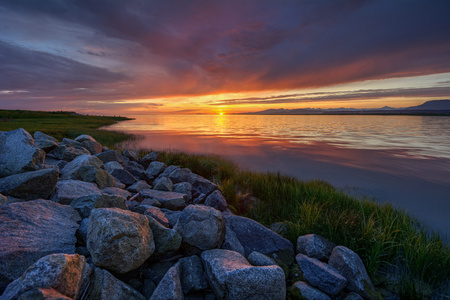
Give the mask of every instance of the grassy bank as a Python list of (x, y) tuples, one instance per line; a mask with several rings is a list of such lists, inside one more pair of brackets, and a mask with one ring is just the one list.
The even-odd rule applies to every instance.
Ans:
[[(241, 170), (233, 163), (221, 157), (209, 155), (198, 155), (175, 152), (160, 152), (160, 159), (169, 165), (176, 165), (189, 168), (194, 172), (212, 180), (218, 184), (232, 209), (235, 213), (249, 217), (267, 225), (277, 222), (283, 222), (287, 231), (283, 235), (295, 244), (299, 235), (314, 233), (324, 236), (337, 244), (349, 247), (360, 255), (377, 288), (389, 290), (401, 295), (405, 299), (419, 299), (428, 298), (434, 290), (447, 284), (450, 276), (450, 249), (437, 234), (431, 234), (417, 221), (404, 212), (389, 205), (375, 203), (368, 199), (354, 198), (340, 191), (323, 181), (305, 181), (275, 173), (260, 173)], [(99, 127), (112, 124), (125, 118), (81, 116), (65, 112), (50, 113), (14, 111), (0, 111), (0, 130), (4, 131), (13, 130), (21, 127), (33, 133), (36, 129), (61, 139), (65, 137), (73, 138), (81, 134), (88, 134), (109, 147), (128, 138), (137, 138), (123, 133), (98, 130)]]

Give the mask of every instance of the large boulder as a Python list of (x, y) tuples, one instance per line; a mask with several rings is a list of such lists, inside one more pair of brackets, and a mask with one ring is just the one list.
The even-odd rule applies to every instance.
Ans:
[(77, 157), (66, 165), (65, 166), (61, 171), (61, 179), (64, 180), (81, 180), (79, 173), (79, 169), (83, 166), (90, 166), (99, 167), (99, 168), (103, 166), (103, 162), (101, 160), (94, 156), (89, 155), (85, 154), (87, 155), (82, 155)]
[(218, 299), (268, 299), (272, 300), (279, 299), (285, 299), (286, 294), (285, 277), (283, 270), (277, 266), (271, 266), (253, 267), (243, 256), (236, 252), (227, 250), (217, 249), (202, 252), (201, 256), (205, 269), (207, 279), (214, 293)]
[(222, 245), (225, 233), (225, 223), (221, 212), (211, 207), (200, 205), (189, 205), (182, 211), (174, 228), (177, 231), (181, 234), (183, 244), (185, 244), (189, 247), (195, 247), (193, 249), (206, 250), (218, 248)]
[(245, 256), (245, 252), (244, 248), (237, 237), (235, 232), (228, 226), (226, 226), (224, 241), (221, 248), (223, 249), (230, 250), (237, 252), (244, 256)]
[(105, 194), (107, 194), (115, 196), (119, 196), (124, 198), (127, 199), (131, 197), (131, 193), (125, 190), (115, 187), (107, 187), (103, 189), (102, 188), (102, 193)]
[(127, 171), (123, 169), (113, 169), (111, 173), (110, 173), (113, 177), (117, 179), (122, 183), (129, 186), (130, 185), (131, 185), (138, 181), (137, 180), (132, 174)]
[(170, 179), (166, 177), (163, 177), (156, 180), (153, 182), (155, 191), (156, 190), (165, 191), (169, 191), (169, 192), (173, 191), (173, 184)]
[(59, 145), (49, 153), (51, 154), (58, 159), (70, 162), (80, 155), (90, 155), (90, 152), (82, 146), (76, 147), (62, 142), (57, 144)]
[(192, 172), (190, 169), (186, 168), (176, 168), (168, 175), (169, 179), (175, 184), (184, 182), (188, 182), (191, 176), (192, 176)]
[(208, 288), (208, 283), (205, 276), (203, 265), (201, 260), (198, 256), (194, 255), (192, 256), (180, 258), (178, 262), (179, 264), (178, 268), (180, 276), (180, 280), (182, 285), (183, 291), (186, 294), (200, 291), (204, 290)]
[(115, 169), (124, 169), (122, 165), (119, 162), (115, 161), (111, 161), (104, 164), (104, 169), (109, 173), (110, 173)]
[(40, 258), (49, 254), (56, 253), (64, 253), (71, 254), (75, 253), (75, 246), (76, 240), (75, 233), (81, 220), (79, 214), (70, 206), (62, 205), (46, 200), (35, 200), (31, 201), (14, 203), (0, 207), (0, 251), (0, 290), (3, 290), (6, 284), (22, 275), (23, 272)]
[(92, 256), (93, 261), (96, 266), (103, 267), (118, 273), (125, 273), (139, 267), (152, 255), (155, 250), (155, 245), (147, 217), (140, 214), (116, 208), (99, 208), (92, 210), (89, 219), (88, 224), (87, 247)]
[(216, 190), (210, 194), (206, 199), (204, 203), (205, 205), (213, 207), (220, 211), (224, 211), (226, 210), (228, 205), (226, 200), (225, 198), (219, 190)]
[(155, 177), (162, 173), (166, 166), (164, 163), (156, 161), (152, 161), (146, 171), (152, 176)]
[(72, 255), (60, 253), (58, 254), (52, 254), (41, 258), (35, 263), (20, 277), (8, 285), (1, 298), (5, 300), (10, 299), (16, 299), (27, 292), (32, 291), (37, 288), (51, 288), (63, 295), (73, 299), (77, 297), (81, 285), (86, 263), (85, 257), (75, 254)]
[(87, 196), (93, 194), (101, 194), (101, 192), (95, 184), (87, 182), (76, 180), (62, 180), (58, 181), (52, 194), (50, 200), (54, 201), (59, 203), (68, 205), (71, 201), (75, 199), (83, 196)]
[(188, 181), (192, 186), (192, 192), (193, 198), (196, 198), (202, 195), (202, 194), (206, 196), (210, 194), (215, 190), (217, 189), (217, 185), (201, 176), (196, 174), (192, 173)]
[(127, 157), (128, 159), (132, 161), (139, 162), (140, 158), (139, 152), (137, 150), (125, 149), (123, 152), (123, 156)]
[(245, 251), (245, 256), (247, 257), (254, 251), (259, 252), (275, 259), (279, 263), (290, 265), (294, 260), (294, 248), (291, 242), (278, 234), (255, 221), (248, 218), (231, 215), (226, 215), (224, 216), (227, 226), (234, 232)]
[(174, 266), (169, 269), (156, 288), (151, 297), (150, 300), (180, 300), (184, 298), (178, 267)]
[(23, 199), (30, 200), (41, 198), (45, 199), (49, 198), (58, 180), (59, 171), (55, 169), (45, 169), (41, 170), (17, 174), (6, 177), (0, 179), (0, 193), (11, 196)]
[(336, 245), (332, 242), (318, 235), (314, 234), (309, 234), (307, 235), (299, 236), (297, 240), (297, 251), (308, 256), (312, 258), (316, 258), (322, 261), (327, 261), (330, 256), (333, 249)]
[(81, 142), (82, 147), (83, 147), (88, 150), (91, 154), (92, 155), (98, 154), (102, 152), (102, 145), (98, 142), (96, 141), (86, 140)]
[(138, 197), (141, 201), (147, 198), (158, 200), (163, 208), (174, 210), (182, 210), (186, 206), (185, 201), (186, 203), (186, 196), (187, 195), (173, 192), (169, 192), (147, 189), (139, 191)]
[(301, 281), (296, 281), (291, 288), (291, 293), (296, 296), (300, 299), (305, 299), (324, 300), (331, 300), (331, 298), (325, 293), (311, 286), (305, 282)]
[(155, 250), (153, 254), (154, 256), (158, 256), (166, 253), (172, 251), (176, 251), (180, 248), (182, 239), (181, 235), (177, 231), (168, 228), (164, 226), (152, 217), (148, 216), (149, 225), (153, 234), (154, 241), (155, 245)]
[(97, 157), (104, 163), (106, 163), (112, 161), (116, 161), (120, 163), (124, 163), (124, 159), (119, 150), (109, 150), (104, 152), (94, 155)]
[(164, 226), (166, 227), (170, 227), (170, 224), (165, 213), (159, 208), (157, 207), (152, 206), (145, 210), (144, 214), (148, 216), (153, 218)]
[(92, 289), (85, 299), (112, 300), (121, 300), (125, 299), (130, 300), (145, 300), (144, 296), (130, 286), (124, 283), (120, 280), (116, 278), (106, 270), (99, 268), (95, 268)]
[(55, 138), (45, 134), (39, 131), (35, 131), (34, 136), (34, 141), (36, 146), (42, 149), (46, 152), (50, 152), (52, 150), (56, 147), (58, 142)]
[(322, 291), (328, 294), (333, 295), (337, 295), (344, 288), (347, 283), (347, 279), (342, 276), (337, 270), (327, 264), (322, 262), (315, 258), (310, 258), (302, 254), (298, 254), (296, 257), (297, 262), (301, 270), (306, 281), (311, 285), (318, 288)]
[(83, 196), (75, 199), (69, 204), (79, 212), (81, 217), (85, 218), (89, 217), (91, 211), (95, 208), (118, 208), (122, 209), (127, 210), (127, 207), (125, 203), (126, 199), (122, 197), (105, 194), (92, 194), (87, 196)]
[(144, 168), (148, 168), (151, 162), (156, 161), (158, 158), (158, 152), (154, 151), (146, 155), (142, 158), (141, 158), (139, 162)]
[(0, 178), (24, 172), (38, 170), (43, 163), (45, 158), (45, 152), (34, 144), (33, 138), (31, 136), (28, 132), (21, 128), (16, 130), (7, 132), (0, 131)]
[(339, 271), (348, 281), (346, 288), (346, 290), (360, 294), (364, 299), (378, 299), (378, 297), (374, 287), (360, 258), (354, 251), (344, 246), (336, 246), (332, 252), (329, 261), (329, 265)]

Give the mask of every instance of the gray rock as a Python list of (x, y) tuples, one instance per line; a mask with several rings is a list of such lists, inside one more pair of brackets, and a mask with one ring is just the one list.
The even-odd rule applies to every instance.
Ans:
[(132, 174), (125, 170), (121, 169), (114, 169), (111, 173), (111, 175), (117, 179), (122, 183), (126, 185), (131, 185), (138, 181), (137, 180)]
[(221, 213), (214, 208), (201, 205), (189, 205), (182, 211), (177, 223), (174, 228), (177, 231), (182, 235), (183, 243), (201, 250), (205, 250), (218, 248), (222, 245), (225, 233), (225, 223)]
[(133, 184), (127, 188), (127, 191), (135, 193), (137, 193), (142, 190), (147, 189), (151, 189), (151, 186), (146, 182), (142, 180)]
[(211, 287), (217, 298), (222, 299), (285, 299), (286, 294), (285, 277), (283, 270), (277, 266), (269, 266), (257, 267), (251, 266), (243, 256), (236, 252), (219, 249), (215, 249), (202, 252), (201, 256), (205, 269), (206, 276)]
[(322, 262), (315, 258), (310, 258), (302, 254), (298, 254), (296, 257), (297, 262), (303, 274), (303, 276), (308, 283), (326, 293), (332, 295), (336, 295), (344, 288), (347, 283), (347, 279), (342, 276), (337, 270), (330, 266)]
[(87, 196), (93, 194), (101, 194), (101, 192), (96, 185), (92, 183), (75, 180), (61, 180), (58, 181), (52, 194), (50, 198), (52, 201), (68, 205), (71, 201), (75, 199), (83, 196)]
[(244, 248), (241, 244), (234, 231), (228, 226), (226, 226), (226, 229), (224, 241), (221, 248), (223, 249), (230, 250), (237, 252), (244, 256), (245, 256), (245, 252)]
[(39, 131), (35, 131), (34, 136), (34, 141), (35, 145), (45, 151), (45, 152), (49, 152), (54, 149), (57, 145), (58, 141), (54, 138)]
[(91, 194), (93, 195), (83, 196), (75, 199), (71, 201), (70, 206), (77, 210), (82, 218), (88, 218), (92, 209), (97, 208), (119, 208), (127, 211), (127, 207), (125, 204), (126, 199), (120, 196), (116, 196), (105, 194)]
[(145, 210), (144, 215), (149, 216), (153, 218), (166, 227), (170, 227), (170, 224), (165, 214), (160, 208), (152, 206)]
[(168, 228), (164, 226), (153, 218), (148, 216), (149, 225), (153, 234), (154, 241), (155, 245), (155, 250), (153, 254), (154, 256), (158, 256), (166, 253), (172, 251), (176, 251), (180, 248), (182, 239), (181, 235), (177, 231)]
[(276, 222), (272, 224), (268, 227), (268, 228), (281, 235), (281, 236), (285, 236), (288, 232), (288, 226), (283, 222)]
[(144, 296), (130, 286), (124, 283), (115, 277), (107, 271), (99, 268), (95, 268), (94, 274), (94, 278), (93, 287), (86, 299), (109, 300), (145, 300)]
[(82, 148), (82, 146), (81, 142), (79, 142), (75, 140), (67, 138), (63, 138), (61, 142), (63, 144), (72, 146), (76, 148)]
[(93, 166), (83, 166), (79, 168), (78, 173), (80, 180), (87, 182), (91, 182), (97, 184), (97, 186), (101, 189), (108, 187), (115, 187), (116, 183), (115, 178), (108, 173), (104, 170), (100, 168)]
[(58, 204), (47, 200), (35, 200), (25, 202), (13, 203), (0, 207), (0, 251), (0, 290), (3, 290), (8, 283), (22, 275), (25, 270), (39, 259), (49, 254), (56, 253), (64, 253), (73, 254), (75, 251), (75, 245), (76, 241), (75, 232), (79, 226), (78, 223), (81, 219), (79, 215), (72, 207)]
[(332, 242), (318, 235), (314, 234), (309, 234), (307, 235), (299, 236), (297, 240), (297, 251), (308, 256), (312, 258), (316, 258), (323, 261), (327, 261), (333, 249), (336, 245)]
[(91, 155), (102, 153), (102, 146), (99, 142), (95, 141), (86, 140), (81, 142), (82, 147), (83, 147), (89, 151)]
[(35, 263), (20, 277), (8, 285), (0, 299), (16, 299), (28, 291), (38, 288), (53, 288), (61, 294), (73, 299), (77, 297), (81, 284), (86, 262), (84, 257), (77, 254), (52, 254), (41, 258)]
[(164, 163), (156, 161), (152, 161), (146, 170), (151, 175), (154, 177), (158, 176), (159, 174), (163, 172), (163, 171), (166, 167), (166, 165)]
[(86, 245), (87, 238), (88, 224), (88, 218), (84, 218), (80, 223), (80, 225), (78, 229), (76, 230), (76, 234), (77, 240), (80, 244), (85, 245)]
[(225, 198), (219, 190), (216, 190), (210, 194), (206, 199), (204, 203), (205, 205), (213, 207), (220, 211), (225, 211), (227, 208), (227, 202)]
[(166, 191), (170, 192), (173, 191), (173, 184), (170, 179), (166, 177), (162, 177), (154, 182), (154, 188), (155, 190)]
[(123, 152), (123, 156), (127, 157), (128, 159), (132, 161), (139, 162), (140, 160), (140, 156), (138, 151), (136, 150), (125, 149)]
[(124, 163), (124, 159), (119, 150), (109, 150), (95, 155), (93, 155), (99, 158), (104, 164), (111, 161), (116, 161), (120, 163)]
[(155, 246), (152, 232), (150, 229), (147, 217), (136, 213), (116, 208), (101, 208), (92, 210), (89, 219), (88, 226), (87, 247), (92, 256), (93, 261), (96, 266), (103, 267), (119, 273), (125, 273), (135, 269), (142, 265), (150, 256), (155, 250)]
[(79, 169), (83, 166), (87, 166), (102, 167), (103, 165), (102, 161), (97, 158), (97, 157), (86, 154), (85, 155), (81, 155), (77, 157), (66, 165), (65, 166), (61, 171), (61, 179), (64, 180), (70, 180), (68, 179), (77, 180), (81, 180), (79, 173), (78, 175)]
[(7, 200), (7, 199), (4, 195), (0, 194), (0, 208)]
[(27, 200), (30, 200), (40, 198), (48, 199), (56, 185), (59, 174), (58, 170), (52, 169), (42, 169), (44, 170), (33, 171), (9, 176), (0, 179), (0, 193)]
[(145, 278), (150, 279), (157, 285), (158, 285), (166, 274), (168, 270), (177, 264), (175, 261), (171, 260), (167, 261), (167, 260), (163, 261), (156, 261), (149, 264), (148, 268), (142, 269), (142, 272)]
[(147, 169), (151, 162), (156, 161), (158, 158), (158, 152), (154, 151), (146, 155), (139, 161), (141, 165), (145, 168)]
[(180, 279), (182, 287), (184, 294), (201, 291), (208, 288), (208, 283), (204, 273), (203, 265), (201, 260), (198, 256), (194, 256), (186, 257), (179, 259), (178, 264), (179, 262), (178, 270), (179, 268)]
[(123, 198), (127, 199), (131, 197), (131, 193), (125, 190), (119, 188), (113, 187), (108, 187), (103, 189), (100, 191), (104, 194), (107, 194), (117, 196), (123, 197)]
[(113, 170), (118, 169), (124, 169), (122, 165), (119, 162), (115, 161), (111, 161), (104, 164), (104, 168), (107, 172), (111, 174)]
[[(363, 300), (365, 299), (358, 294), (353, 292), (349, 294), (343, 299), (346, 300)], [(384, 299), (386, 299), (385, 297)], [(399, 297), (398, 299), (400, 299)]]
[(173, 165), (169, 165), (171, 166), (166, 167), (163, 171), (158, 177), (157, 179), (163, 177), (167, 177), (173, 172), (181, 168)]
[(155, 283), (150, 279), (145, 279), (143, 283), (143, 287), (142, 294), (144, 295), (145, 299), (149, 299), (152, 295), (156, 287)]
[(174, 227), (178, 221), (179, 216), (181, 215), (181, 211), (174, 211), (162, 208), (161, 210), (163, 211), (169, 223), (170, 227)]
[(175, 184), (184, 182), (188, 182), (191, 176), (192, 176), (192, 172), (190, 169), (186, 168), (178, 168), (174, 170), (168, 175), (168, 176), (171, 181)]
[(141, 199), (149, 198), (157, 200), (160, 202), (162, 207), (173, 210), (180, 210), (184, 208), (186, 200), (185, 199), (186, 195), (178, 193), (153, 190), (148, 189), (146, 190), (140, 190), (138, 198)]
[(153, 177), (151, 175), (150, 177), (146, 174), (148, 174), (142, 166), (138, 163), (134, 161), (129, 161), (124, 167), (124, 169), (131, 173), (134, 176), (138, 179), (145, 180), (146, 180), (149, 178), (153, 179)]
[(186, 182), (180, 182), (182, 183), (177, 183), (173, 185), (173, 191), (179, 193), (187, 195), (186, 200), (188, 203), (192, 200), (192, 186), (190, 183)]
[(150, 300), (171, 300), (184, 299), (178, 268), (175, 266), (168, 270), (166, 274), (156, 288), (151, 297)]
[(254, 251), (248, 256), (248, 262), (255, 266), (265, 266), (278, 265), (275, 260), (261, 253)]
[(201, 176), (192, 173), (190, 177), (188, 182), (191, 183), (193, 192), (193, 198), (195, 198), (201, 195), (202, 194), (208, 195), (212, 193), (213, 191), (217, 189), (217, 185), (208, 180)]
[(367, 299), (378, 299), (375, 289), (359, 256), (355, 252), (344, 246), (336, 246), (333, 250), (329, 260), (329, 265), (339, 271), (348, 281), (346, 288), (348, 291), (357, 293)]
[(70, 162), (71, 161), (77, 157), (81, 155), (90, 155), (89, 151), (83, 147), (76, 148), (76, 147), (69, 145), (61, 143), (58, 143), (58, 146), (50, 152), (50, 153), (58, 159)]
[(72, 300), (72, 298), (66, 296), (60, 293), (56, 290), (55, 289), (46, 287), (47, 288), (34, 288), (20, 295), (20, 296), (19, 300)]
[(73, 140), (80, 143), (81, 143), (85, 141), (91, 141), (95, 142), (96, 141), (93, 137), (89, 135), (83, 134), (84, 135), (80, 135)]
[(305, 299), (324, 300), (331, 300), (331, 299), (328, 295), (317, 289), (302, 281), (298, 281), (293, 284), (293, 285), (291, 289), (292, 294), (296, 295), (301, 299)]
[(234, 231), (241, 244), (244, 248), (246, 258), (251, 252), (255, 251), (259, 252), (275, 259), (279, 263), (290, 265), (294, 260), (294, 248), (291, 242), (257, 222), (248, 218), (231, 215), (225, 215), (224, 217), (227, 225)]
[(31, 136), (28, 132), (21, 128), (16, 130), (7, 132), (0, 131), (0, 178), (24, 172), (38, 170), (41, 164), (43, 164), (45, 156), (45, 152), (34, 144), (33, 138)]

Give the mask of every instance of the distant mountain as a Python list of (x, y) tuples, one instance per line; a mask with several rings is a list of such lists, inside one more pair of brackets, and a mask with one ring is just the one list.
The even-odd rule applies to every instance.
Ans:
[(371, 109), (341, 108), (333, 108), (327, 109), (313, 108), (291, 109), (286, 109), (282, 108), (278, 109), (272, 109), (256, 112), (243, 113), (243, 114), (260, 115), (318, 115), (323, 114), (327, 115), (342, 114), (398, 114), (400, 115), (405, 114), (433, 114), (450, 115), (450, 100), (433, 100), (422, 103), (421, 105), (404, 108), (394, 108), (387, 106), (381, 108)]

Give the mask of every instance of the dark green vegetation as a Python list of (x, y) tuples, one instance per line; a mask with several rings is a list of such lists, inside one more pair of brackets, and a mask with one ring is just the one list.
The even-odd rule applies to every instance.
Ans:
[(35, 131), (40, 131), (56, 138), (60, 140), (65, 137), (70, 138), (74, 138), (82, 134), (89, 134), (102, 144), (111, 145), (118, 143), (131, 138), (138, 138), (124, 133), (102, 130), (98, 130), (99, 127), (111, 125), (119, 121), (128, 120), (128, 118), (122, 117), (91, 116), (79, 115), (73, 112), (43, 112), (14, 110), (0, 110), (0, 131), (8, 131), (20, 128), (23, 128), (33, 135)]
[[(249, 217), (267, 225), (277, 222), (283, 222), (287, 228), (285, 236), (296, 245), (296, 238), (301, 235), (315, 233), (324, 236), (337, 244), (346, 246), (359, 254), (378, 290), (388, 290), (400, 295), (403, 299), (421, 299), (430, 297), (434, 290), (448, 286), (450, 275), (450, 248), (439, 235), (429, 232), (417, 221), (404, 212), (385, 204), (378, 204), (368, 199), (358, 199), (350, 196), (322, 181), (305, 181), (275, 173), (260, 173), (241, 170), (232, 162), (217, 156), (180, 153), (182, 152), (160, 152), (160, 159), (169, 165), (176, 165), (189, 168), (195, 173), (214, 181), (219, 185), (231, 208), (235, 213)], [(11, 130), (22, 127), (31, 132), (39, 130), (58, 138), (67, 137), (73, 138), (80, 134), (89, 134), (108, 147), (127, 138), (137, 138), (122, 133), (98, 130), (98, 127), (107, 125), (126, 118), (77, 116), (70, 113), (51, 113), (9, 112), (13, 121), (0, 122), (0, 130)], [(149, 151), (142, 151), (142, 156)], [(292, 274), (299, 273), (292, 269)]]

